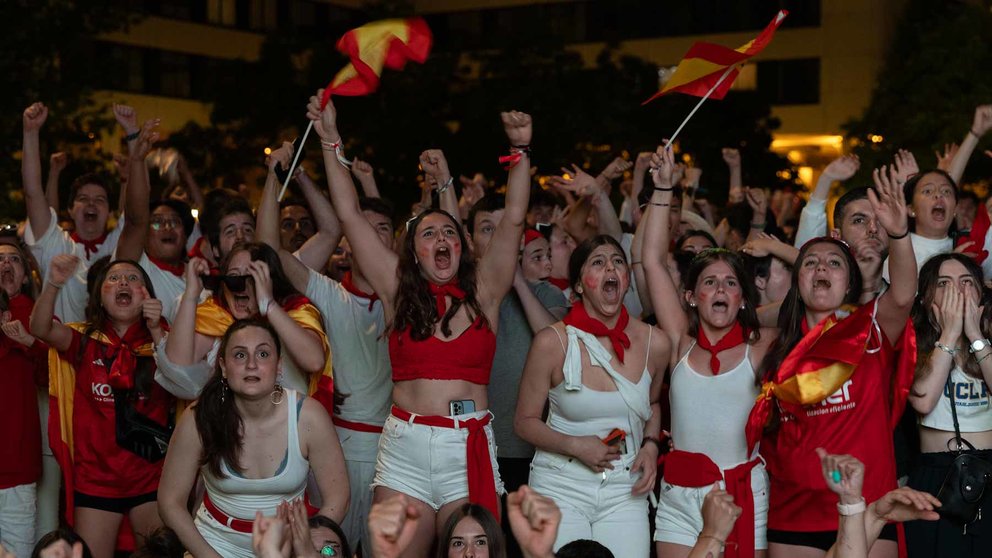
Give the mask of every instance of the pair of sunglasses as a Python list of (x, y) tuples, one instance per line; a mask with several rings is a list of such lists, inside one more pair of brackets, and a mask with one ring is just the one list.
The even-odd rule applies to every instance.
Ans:
[(228, 290), (233, 293), (239, 293), (244, 292), (247, 288), (247, 282), (250, 277), (249, 275), (241, 275), (237, 276), (227, 275), (207, 275), (201, 274), (200, 277), (205, 288), (213, 291), (217, 291), (222, 283), (227, 286)]

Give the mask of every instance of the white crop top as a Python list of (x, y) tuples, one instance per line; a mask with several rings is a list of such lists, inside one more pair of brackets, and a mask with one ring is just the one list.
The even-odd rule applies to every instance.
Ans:
[(695, 341), (672, 371), (669, 392), (672, 426), (671, 431), (675, 449), (706, 455), (724, 471), (749, 460), (745, 432), (745, 428), (750, 412), (759, 393), (750, 359), (750, 344), (746, 349), (744, 357), (736, 367), (718, 375), (700, 374), (689, 365), (688, 356), (695, 345)]
[[(982, 379), (969, 376), (956, 365), (951, 372), (951, 383), (954, 389), (954, 397), (956, 410), (961, 433), (992, 431), (992, 410), (989, 405), (992, 398), (988, 387)], [(945, 385), (942, 394), (933, 410), (928, 414), (919, 418), (919, 424), (931, 428), (939, 430), (953, 432), (954, 428), (950, 404), (950, 399), (947, 385)]]

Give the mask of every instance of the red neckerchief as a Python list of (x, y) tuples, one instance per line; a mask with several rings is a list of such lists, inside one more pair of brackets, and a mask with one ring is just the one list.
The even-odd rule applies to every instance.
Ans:
[(103, 332), (110, 341), (110, 349), (117, 351), (109, 371), (108, 384), (115, 389), (129, 390), (134, 388), (134, 379), (137, 363), (135, 352), (140, 346), (151, 342), (151, 335), (142, 318), (129, 327), (122, 339), (112, 327)]
[(719, 340), (714, 344), (708, 339), (702, 326), (697, 329), (697, 346), (710, 353), (710, 367), (714, 377), (720, 373), (720, 362), (717, 355), (723, 351), (737, 346), (745, 342), (746, 335), (744, 330), (739, 322), (735, 322), (734, 326)]
[(83, 246), (86, 254), (86, 258), (89, 259), (92, 254), (96, 253), (100, 246), (106, 241), (108, 234), (106, 231), (100, 236), (92, 240), (83, 240), (75, 230), (70, 234), (70, 238), (75, 242)]
[(147, 258), (157, 267), (162, 270), (169, 272), (178, 277), (183, 278), (185, 271), (185, 267), (181, 264), (176, 265), (170, 264), (162, 260), (155, 258), (146, 252)]
[(369, 300), (368, 311), (371, 312), (376, 301), (379, 300), (379, 296), (375, 293), (367, 293), (356, 287), (353, 281), (352, 271), (346, 271), (340, 283), (344, 289), (353, 295), (361, 298), (365, 298)]
[(428, 284), (431, 294), (435, 297), (438, 316), (439, 318), (445, 315), (447, 308), (445, 296), (450, 296), (454, 299), (461, 300), (465, 298), (466, 294), (458, 285), (457, 280), (453, 280), (443, 285), (437, 285), (428, 281)]
[(625, 307), (621, 306), (620, 315), (614, 328), (609, 328), (601, 321), (589, 316), (581, 301), (576, 301), (563, 319), (563, 323), (599, 337), (605, 336), (610, 339), (613, 349), (622, 364), (624, 360), (624, 349), (630, 347), (631, 343), (629, 338), (624, 331), (629, 321), (629, 316)]
[(570, 288), (569, 282), (567, 278), (548, 277), (547, 281), (553, 285), (557, 287), (563, 292)]

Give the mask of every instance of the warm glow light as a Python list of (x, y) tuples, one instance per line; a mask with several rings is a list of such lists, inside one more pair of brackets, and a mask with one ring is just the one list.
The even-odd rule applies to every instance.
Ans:
[(272, 151), (273, 150), (269, 147), (265, 147), (267, 148), (264, 148), (264, 154), (266, 155), (270, 155)]
[(840, 135), (800, 134), (777, 134), (770, 145), (772, 149), (778, 151), (802, 147), (812, 146), (831, 147), (839, 150), (842, 147), (844, 138)]
[(874, 135), (870, 135), (869, 139), (870, 139), (872, 143), (880, 143), (884, 141), (884, 137), (882, 135), (878, 135), (872, 134)]
[(194, 219), (198, 219), (198, 209), (194, 209), (196, 208), (190, 210), (192, 215)]
[(787, 157), (791, 163), (797, 164), (802, 162), (804, 158), (802, 152), (794, 149), (787, 152)]
[(810, 166), (801, 166), (798, 170), (799, 179), (807, 186), (811, 187), (813, 184), (813, 168)]
[(567, 180), (571, 180), (572, 178), (568, 173), (564, 173), (562, 176), (563, 179)]

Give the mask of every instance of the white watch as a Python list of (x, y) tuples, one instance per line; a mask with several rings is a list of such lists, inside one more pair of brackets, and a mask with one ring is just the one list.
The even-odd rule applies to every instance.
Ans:
[(990, 345), (990, 341), (987, 339), (979, 339), (972, 342), (970, 346), (969, 351), (973, 354), (983, 350)]
[(852, 516), (864, 512), (866, 509), (866, 500), (862, 497), (859, 502), (852, 504), (847, 504), (837, 503), (837, 509), (840, 515), (845, 516)]

